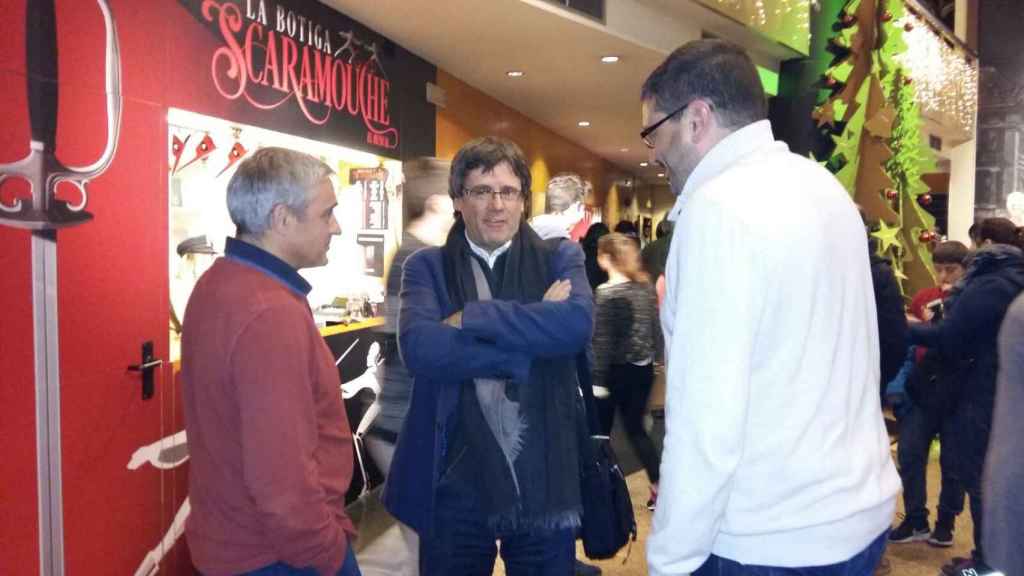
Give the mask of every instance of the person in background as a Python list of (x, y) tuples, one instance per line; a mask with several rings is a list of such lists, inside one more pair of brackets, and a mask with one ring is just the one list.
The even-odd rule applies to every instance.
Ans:
[[(425, 247), (442, 245), (454, 221), (454, 206), (448, 194), (448, 179), (449, 163), (435, 158), (420, 158), (402, 164), (405, 181), (403, 186), (404, 226), (401, 245), (392, 259), (386, 281), (382, 351), (383, 361), (378, 370), (381, 390), (377, 400), (380, 410), (365, 438), (365, 445), (375, 464), (386, 476), (390, 468), (396, 442), (404, 423), (412, 390), (413, 380), (401, 360), (397, 340), (399, 300), (403, 264), (410, 255)], [(404, 548), (398, 550), (390, 548), (387, 568), (402, 575), (415, 576), (418, 572), (419, 541), (416, 534), (410, 527), (398, 522)]]
[(957, 386), (952, 419), (954, 432), (957, 476), (969, 497), (974, 530), (974, 550), (971, 558), (956, 558), (942, 569), (946, 575), (965, 575), (986, 569), (983, 541), (982, 475), (995, 402), (995, 386), (998, 363), (997, 332), (1011, 302), (1024, 288), (1024, 254), (1017, 245), (1016, 226), (1006, 218), (988, 218), (979, 225), (980, 246), (971, 259), (961, 283), (957, 284), (946, 298), (943, 318), (939, 323), (910, 325), (911, 343), (934, 349), (953, 372)]
[(186, 536), (193, 563), (204, 575), (287, 575), (354, 576), (360, 573), (350, 542), (356, 531), (345, 511), (345, 496), (354, 469), (352, 436), (340, 393), (340, 377), (330, 351), (315, 324), (306, 298), (311, 288), (297, 270), (325, 265), (331, 238), (341, 232), (334, 213), (337, 203), (328, 165), (307, 154), (281, 148), (262, 148), (241, 162), (227, 186), (227, 209), (237, 229), (236, 237), (226, 239), (225, 254), (201, 276), (191, 295), (183, 320), (182, 361), (184, 416), (190, 455), (189, 490), (191, 513), (186, 524)]
[(1024, 419), (1020, 418), (1024, 410), (1024, 296), (1018, 296), (1010, 306), (1001, 326), (999, 336), (999, 366), (996, 395), (998, 401), (995, 406), (984, 479), (983, 505), (984, 509), (984, 542), (987, 562), (995, 569), (1006, 575), (1024, 574), (1024, 477)]
[[(893, 411), (898, 414), (899, 437), (898, 452), (899, 470), (903, 485), (904, 519), (889, 535), (890, 543), (905, 543), (923, 540), (936, 547), (952, 547), (955, 519), (964, 508), (964, 491), (957, 478), (955, 467), (955, 438), (951, 415), (955, 375), (945, 368), (937, 351), (917, 347), (909, 356), (910, 372), (905, 384), (905, 393), (899, 396)], [(943, 315), (943, 300), (965, 272), (963, 263), (969, 253), (967, 247), (960, 242), (948, 241), (937, 245), (932, 255), (938, 285), (922, 289), (911, 299), (909, 322), (941, 322)], [(930, 531), (928, 521), (926, 474), (932, 440), (937, 437), (941, 443), (941, 487), (934, 531)]]
[(744, 49), (726, 41), (705, 39), (683, 44), (652, 72), (641, 89), (643, 138), (653, 160), (664, 166), (677, 200), (668, 217), (676, 223), (666, 274), (667, 293), (660, 312), (666, 343), (667, 388), (666, 427), (657, 506), (647, 547), (648, 567), (654, 576), (831, 575), (870, 576), (883, 552), (900, 485), (879, 406), (879, 352), (871, 274), (863, 224), (848, 193), (827, 169), (792, 152), (771, 134), (764, 91), (755, 66)]
[(644, 269), (655, 281), (663, 275), (668, 256), (669, 248), (671, 243), (673, 226), (672, 222), (667, 219), (661, 219), (656, 228), (656, 240), (644, 247), (641, 253), (641, 257)]
[(574, 563), (574, 531), (580, 524), (581, 508), (579, 466), (577, 357), (589, 340), (592, 328), (592, 295), (585, 277), (583, 252), (575, 242), (541, 240), (522, 218), (532, 178), (521, 148), (502, 138), (486, 137), (467, 142), (453, 158), (448, 188), (458, 214), (443, 246), (424, 248), (405, 259), (398, 334), (401, 356), (415, 384), (384, 491), (384, 505), (399, 520), (414, 528), (420, 536), (420, 574), (425, 575), (491, 575), (499, 548), (508, 575), (571, 575)]
[(651, 496), (648, 504), (652, 509), (658, 493), (660, 457), (653, 442), (643, 427), (643, 418), (647, 408), (654, 380), (655, 334), (657, 330), (657, 310), (656, 297), (648, 274), (642, 270), (635, 242), (618, 232), (600, 238), (598, 248), (598, 263), (608, 274), (610, 280), (598, 287), (595, 297), (595, 315), (593, 345), (594, 353), (593, 386), (606, 390), (600, 403), (603, 434), (611, 435), (614, 415), (618, 410), (630, 442), (643, 465), (649, 480)]
[(597, 287), (607, 281), (608, 277), (606, 272), (600, 268), (597, 262), (598, 242), (601, 237), (610, 233), (610, 230), (607, 225), (601, 222), (598, 222), (591, 225), (581, 243), (585, 256), (585, 268), (588, 281), (593, 292)]
[(590, 216), (587, 212), (584, 202), (587, 193), (585, 182), (577, 173), (564, 172), (556, 175), (548, 181), (545, 192), (545, 212), (530, 219), (530, 226), (543, 238), (567, 238), (577, 241), (581, 240), (590, 224)]
[(969, 228), (968, 234), (971, 242), (970, 248), (972, 251), (976, 250), (980, 247), (982, 242), (979, 234), (980, 230), (980, 223), (975, 221)]
[(880, 374), (879, 385), (880, 401), (884, 396), (887, 384), (899, 373), (905, 359), (907, 350), (907, 320), (901, 291), (890, 262), (877, 254), (875, 238), (869, 236), (868, 243), (870, 264), (878, 328)]
[(632, 221), (626, 220), (620, 220), (615, 226), (613, 231), (617, 233), (622, 234), (628, 237), (636, 243), (639, 250), (641, 245), (641, 241), (637, 227)]

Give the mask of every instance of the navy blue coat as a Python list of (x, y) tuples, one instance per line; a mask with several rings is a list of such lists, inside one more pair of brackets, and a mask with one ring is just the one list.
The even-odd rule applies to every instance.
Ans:
[(997, 337), (1000, 326), (1010, 304), (1024, 288), (1024, 258), (1019, 253), (996, 258), (982, 250), (977, 254), (968, 278), (943, 320), (937, 324), (917, 324), (910, 326), (911, 341), (937, 350), (945, 363), (955, 374), (954, 412), (960, 413), (969, 429), (959, 430), (968, 437), (959, 439), (965, 446), (964, 457), (971, 456), (973, 461), (968, 463), (974, 473), (980, 474), (980, 461), (986, 450), (993, 409), (998, 362)]
[(505, 378), (523, 383), (528, 382), (532, 358), (575, 357), (591, 338), (593, 298), (584, 267), (584, 256), (578, 244), (563, 240), (551, 254), (549, 262), (549, 284), (559, 279), (570, 279), (572, 284), (571, 296), (563, 302), (523, 303), (499, 300), (468, 302), (462, 312), (462, 329), (456, 329), (443, 323), (444, 319), (457, 311), (448, 298), (440, 248), (426, 248), (410, 256), (404, 266), (398, 334), (401, 356), (414, 381), (409, 410), (397, 444), (383, 495), (384, 504), (391, 514), (420, 533), (428, 533), (432, 527), (435, 489), (441, 474), (446, 437), (445, 424), (456, 409), (459, 387), (467, 380), (480, 377)]

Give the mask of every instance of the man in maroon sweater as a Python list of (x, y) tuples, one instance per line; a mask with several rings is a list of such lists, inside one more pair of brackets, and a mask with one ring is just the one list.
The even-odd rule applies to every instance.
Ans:
[(192, 511), (185, 530), (194, 565), (206, 576), (287, 574), (358, 575), (360, 571), (348, 542), (356, 531), (344, 510), (344, 496), (352, 475), (351, 433), (339, 390), (339, 377), (331, 354), (315, 326), (306, 298), (311, 287), (296, 270), (324, 265), (331, 237), (341, 232), (333, 213), (336, 203), (329, 166), (309, 155), (279, 148), (263, 148), (241, 163), (227, 186), (227, 204), (238, 238), (228, 238), (224, 254), (199, 280), (188, 303), (183, 324), (182, 361), (185, 421), (191, 455), (190, 496)]

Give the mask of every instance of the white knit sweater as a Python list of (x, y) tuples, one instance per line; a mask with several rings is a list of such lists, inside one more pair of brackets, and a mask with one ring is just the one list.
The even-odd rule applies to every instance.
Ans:
[(712, 554), (747, 564), (789, 567), (825, 565), (845, 561), (863, 550), (890, 525), (900, 481), (892, 461), (878, 399), (879, 359), (877, 323), (865, 232), (856, 208), (842, 186), (822, 167), (790, 152), (784, 143), (775, 142), (767, 120), (739, 129), (714, 147), (698, 164), (669, 217), (677, 220), (666, 271), (667, 294), (661, 313), (666, 339), (667, 375), (666, 430), (658, 504), (647, 549), (651, 575), (681, 575), (694, 571)]

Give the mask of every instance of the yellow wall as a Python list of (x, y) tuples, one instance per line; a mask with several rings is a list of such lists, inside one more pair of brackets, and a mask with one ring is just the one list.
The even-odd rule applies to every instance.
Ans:
[(515, 110), (494, 99), (442, 70), (438, 70), (437, 82), (446, 94), (447, 106), (437, 110), (437, 141), (436, 152), (438, 157), (450, 160), (464, 143), (473, 138), (489, 135), (505, 137), (515, 142), (522, 148), (530, 163), (532, 179), (531, 204), (532, 215), (542, 213), (544, 208), (544, 193), (547, 182), (552, 175), (565, 171), (575, 172), (593, 183), (595, 198), (589, 202), (603, 208), (603, 220), (614, 224), (619, 219), (618, 194), (613, 182), (623, 174), (607, 161), (544, 127)]

